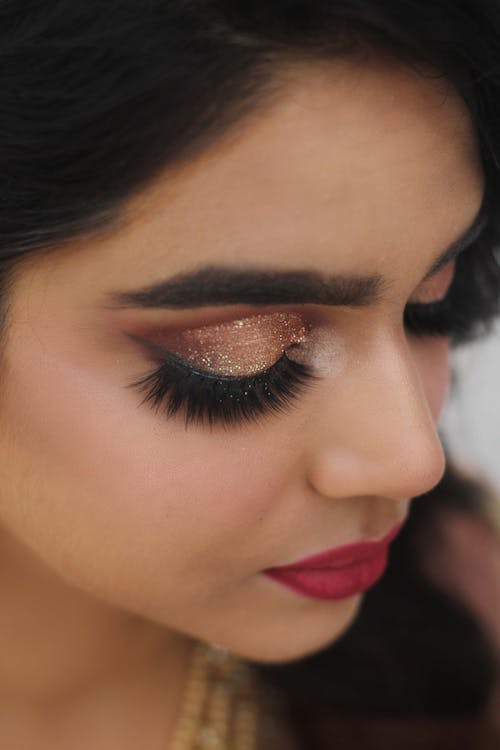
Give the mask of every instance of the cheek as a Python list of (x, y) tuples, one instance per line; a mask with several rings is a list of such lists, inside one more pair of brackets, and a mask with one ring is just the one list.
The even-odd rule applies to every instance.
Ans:
[(433, 418), (437, 424), (446, 401), (450, 382), (450, 340), (445, 338), (427, 338), (415, 342), (413, 347), (422, 382)]
[(252, 437), (230, 439), (223, 433), (184, 429), (182, 422), (161, 422), (135, 392), (122, 388), (118, 378), (113, 383), (60, 357), (35, 357), (25, 350), (14, 358), (0, 405), (2, 424), (2, 473), (13, 478), (13, 495), (2, 503), (3, 521), (47, 562), (75, 582), (91, 590), (133, 605), (155, 592), (176, 599), (175, 583), (182, 575), (185, 591), (210, 591), (266, 566), (270, 560), (250, 540), (260, 533), (260, 522), (280, 493), (289, 474), (288, 455), (273, 449), (274, 437), (257, 430)]

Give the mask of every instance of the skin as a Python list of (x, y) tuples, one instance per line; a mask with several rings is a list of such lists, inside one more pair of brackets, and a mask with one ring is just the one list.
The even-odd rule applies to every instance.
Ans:
[[(261, 570), (360, 539), (379, 539), (407, 515), (410, 499), (430, 490), (442, 476), (445, 460), (436, 428), (449, 380), (449, 342), (445, 338), (416, 340), (404, 331), (402, 316), (407, 301), (443, 297), (452, 277), (451, 265), (430, 284), (421, 281), (438, 255), (470, 225), (482, 200), (483, 178), (469, 116), (461, 100), (443, 80), (426, 79), (391, 62), (297, 64), (282, 73), (282, 90), (273, 107), (244, 122), (191, 162), (164, 175), (128, 204), (124, 229), (36, 256), (21, 267), (13, 289), (0, 395), (0, 664), (0, 745), (23, 748), (148, 748), (166, 747), (178, 704), (178, 685), (187, 661), (188, 636), (218, 643), (249, 659), (284, 662), (317, 650), (342, 635), (357, 614), (362, 595), (326, 602), (301, 597), (261, 575)], [(317, 334), (307, 353), (320, 378), (287, 412), (232, 431), (184, 428), (182, 417), (169, 420), (153, 411), (129, 385), (155, 367), (125, 332), (149, 336), (168, 325), (183, 329), (241, 316), (242, 309), (111, 310), (103, 303), (107, 292), (137, 288), (209, 262), (315, 270), (327, 274), (381, 274), (389, 284), (380, 303), (359, 309), (314, 307)], [(244, 308), (247, 315), (262, 313), (262, 309)]]

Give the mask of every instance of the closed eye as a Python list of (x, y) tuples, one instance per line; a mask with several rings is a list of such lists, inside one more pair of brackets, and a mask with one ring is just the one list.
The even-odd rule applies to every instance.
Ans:
[(213, 425), (218, 424), (224, 427), (239, 425), (244, 422), (254, 422), (267, 413), (284, 412), (311, 382), (317, 378), (310, 366), (290, 359), (285, 351), (273, 366), (251, 376), (241, 377), (223, 376), (198, 370), (184, 362), (175, 354), (166, 352), (159, 367), (128, 387), (137, 388), (146, 395), (141, 403), (149, 402), (155, 410), (161, 409), (165, 417), (171, 418), (183, 410), (186, 430), (190, 423)]

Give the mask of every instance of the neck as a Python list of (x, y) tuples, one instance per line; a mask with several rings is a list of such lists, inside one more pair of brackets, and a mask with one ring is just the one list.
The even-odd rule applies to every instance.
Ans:
[(143, 748), (164, 748), (175, 724), (191, 647), (189, 640), (150, 621), (108, 605), (69, 585), (8, 535), (1, 533), (0, 545), (0, 747), (15, 747), (24, 750), (101, 747), (124, 750)]

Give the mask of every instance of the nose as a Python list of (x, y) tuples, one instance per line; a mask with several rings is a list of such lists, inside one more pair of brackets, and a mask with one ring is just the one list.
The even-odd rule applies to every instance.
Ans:
[(400, 500), (416, 497), (432, 489), (442, 478), (445, 468), (445, 456), (415, 355), (405, 335), (378, 337), (363, 357), (352, 357), (340, 377), (326, 378), (319, 396), (309, 434), (308, 481), (317, 493), (330, 498), (370, 495)]

